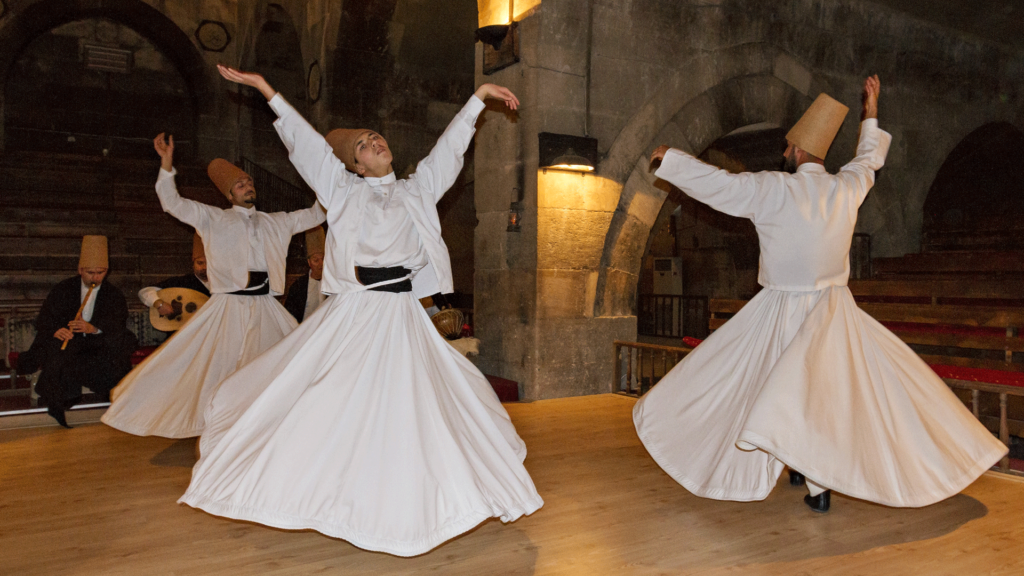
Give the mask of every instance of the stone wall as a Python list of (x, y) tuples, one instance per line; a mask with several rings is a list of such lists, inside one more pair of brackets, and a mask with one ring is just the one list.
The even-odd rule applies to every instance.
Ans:
[[(49, 92), (77, 118), (87, 118), (91, 108), (110, 109), (110, 89), (88, 90), (88, 82), (113, 84), (117, 97), (150, 115), (132, 113), (129, 106), (115, 106), (97, 131), (136, 137), (166, 130), (184, 140), (177, 158), (204, 164), (216, 156), (236, 160), (244, 155), (295, 185), (302, 185), (273, 129), (274, 116), (257, 92), (224, 81), (214, 67), (220, 63), (263, 73), (282, 94), (322, 132), (338, 127), (366, 127), (383, 133), (395, 154), (395, 168), (400, 178), (411, 173), (473, 91), (473, 33), (478, 19), (474, 0), (427, 2), (416, 0), (214, 0), (194, 3), (171, 0), (23, 0), (8, 4), (0, 24), (0, 75), (8, 80), (0, 95), (0, 116), (24, 126), (54, 126), (60, 111), (32, 96), (40, 90), (40, 63), (47, 61), (52, 77), (69, 85)], [(454, 246), (457, 291), (472, 293), (473, 170), (469, 153), (468, 169), (442, 207), (446, 223), (456, 214), (470, 217), (447, 225), (444, 235)], [(82, 65), (78, 49), (61, 59), (39, 57), (73, 32), (76, 43), (91, 38), (99, 44), (132, 50), (139, 64), (130, 74), (118, 76), (104, 72), (78, 73)], [(215, 22), (224, 27), (228, 41), (222, 50), (209, 50), (196, 36), (203, 22)], [(57, 152), (99, 154), (103, 146), (69, 147), (65, 145), (45, 148)], [(143, 155), (153, 153), (143, 137), (133, 151)], [(4, 92), (14, 96), (14, 106), (5, 106)], [(157, 86), (165, 86), (167, 94), (158, 94)], [(0, 146), (7, 142), (0, 127)]]
[[(834, 172), (853, 155), (858, 127), (860, 90), (865, 75), (878, 72), (882, 79), (881, 124), (895, 136), (888, 161), (861, 212), (858, 230), (873, 235), (874, 257), (916, 252), (920, 243), (922, 203), (940, 164), (957, 142), (981, 124), (1003, 120), (1021, 125), (1024, 52), (1018, 44), (979, 37), (901, 10), (898, 1), (794, 0), (768, 3), (738, 0), (594, 0), (547, 0), (519, 21), (521, 62), (490, 76), (482, 76), (478, 47), (477, 80), (508, 84), (524, 103), (515, 119), (489, 113), (477, 141), (476, 191), (479, 223), (476, 236), (478, 333), (483, 340), (481, 363), (497, 374), (521, 381), (527, 399), (609, 390), (611, 340), (635, 336), (635, 297), (643, 256), (666, 199), (675, 191), (651, 176), (646, 158), (657, 145), (668, 144), (698, 155), (717, 139), (743, 127), (788, 128), (819, 92), (826, 92), (853, 107), (825, 163)], [(537, 165), (537, 133), (545, 131), (583, 136), (585, 130), (598, 139), (601, 158), (596, 175), (547, 180)], [(522, 197), (525, 221), (520, 232), (505, 232), (509, 201)]]

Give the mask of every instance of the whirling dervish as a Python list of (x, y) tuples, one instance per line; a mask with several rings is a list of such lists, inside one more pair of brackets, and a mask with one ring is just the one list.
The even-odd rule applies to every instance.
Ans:
[(102, 418), (103, 423), (131, 434), (182, 438), (199, 436), (205, 428), (203, 414), (218, 385), (225, 377), (254, 358), (293, 330), (298, 323), (274, 297), (284, 292), (286, 255), (292, 236), (324, 222), (324, 209), (316, 202), (309, 208), (291, 212), (266, 213), (255, 209), (256, 193), (251, 176), (224, 159), (214, 159), (208, 166), (208, 176), (233, 206), (223, 209), (180, 197), (175, 184), (174, 139), (161, 134), (154, 139), (154, 147), (162, 161), (155, 188), (163, 209), (179, 220), (194, 227), (205, 248), (211, 297), (179, 330), (133, 370), (111, 392), (112, 404)]
[(822, 162), (849, 109), (822, 93), (787, 136), (786, 158), (788, 171), (732, 174), (704, 163), (679, 150), (658, 147), (651, 161), (662, 160), (656, 175), (717, 210), (754, 221), (761, 248), (759, 282), (764, 289), (665, 376), (634, 408), (635, 428), (647, 450), (669, 475), (696, 495), (713, 499), (747, 501), (764, 499), (774, 487), (785, 465), (796, 471), (792, 480), (808, 485), (807, 505), (820, 513), (830, 509), (830, 491), (890, 506), (926, 506), (958, 493), (1002, 457), (1008, 449), (986, 430), (934, 372), (906, 345), (857, 306), (847, 286), (850, 269), (848, 256), (859, 209), (884, 162), (892, 136), (878, 128), (877, 111), (880, 83), (876, 75), (866, 80), (857, 156), (834, 175), (827, 173)]
[(519, 100), (507, 89), (487, 84), (480, 87), (408, 179), (396, 180), (387, 141), (372, 130), (334, 130), (325, 139), (258, 75), (221, 67), (219, 72), (229, 80), (257, 88), (280, 118), (274, 124), (297, 169), (327, 209), (329, 225), (321, 290), (330, 295), (293, 333), (225, 381), (206, 412), (207, 428), (200, 441), (200, 456), (187, 491), (180, 501), (211, 513), (288, 529), (311, 528), (366, 549), (405, 556), (422, 554), (494, 516), (508, 523), (544, 505), (523, 463), (527, 452), (504, 408), (480, 371), (444, 341), (416, 298), (452, 289), (451, 267), (435, 204), (457, 178), (486, 98), (498, 98), (515, 110)]

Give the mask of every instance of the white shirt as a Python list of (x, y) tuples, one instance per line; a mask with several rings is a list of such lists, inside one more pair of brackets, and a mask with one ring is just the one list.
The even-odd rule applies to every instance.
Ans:
[(259, 271), (264, 272), (268, 271), (267, 260), (266, 260), (264, 243), (259, 228), (259, 219), (256, 217), (257, 211), (255, 207), (241, 207), (233, 204), (232, 209), (238, 212), (241, 216), (246, 229), (249, 247), (247, 261), (247, 266), (249, 271)]
[(314, 279), (310, 274), (307, 288), (306, 303), (304, 310), (303, 320), (307, 319), (312, 315), (322, 302), (326, 299), (327, 295), (321, 291), (321, 280)]
[(358, 266), (377, 267), (403, 266), (417, 271), (428, 264), (428, 258), (409, 212), (401, 202), (393, 202), (396, 177), (393, 172), (381, 178), (368, 177), (363, 178), (373, 192), (369, 198), (364, 209), (364, 216), (361, 220), (354, 263)]
[[(154, 286), (143, 287), (138, 293), (138, 296), (141, 302), (147, 307), (151, 307), (154, 305), (155, 301), (159, 299), (158, 293), (161, 288)], [(210, 284), (208, 280), (203, 280), (197, 276), (196, 278), (210, 291)]]
[(161, 168), (156, 184), (156, 190), (163, 209), (181, 221), (194, 227), (203, 241), (207, 263), (211, 294), (232, 292), (247, 288), (250, 270), (264, 270), (268, 272), (270, 291), (273, 295), (281, 295), (284, 289), (287, 249), (293, 235), (318, 225), (324, 221), (325, 213), (318, 202), (308, 209), (289, 212), (264, 213), (252, 208), (235, 207), (222, 209), (183, 198), (178, 194), (174, 180), (175, 170), (168, 172)]
[[(436, 203), (456, 180), (463, 166), (463, 156), (474, 135), (476, 119), (484, 108), (484, 103), (474, 95), (451, 122), (428, 156), (419, 162), (414, 173), (407, 179), (397, 181), (392, 173), (383, 178), (361, 178), (347, 171), (322, 136), (277, 93), (269, 102), (279, 118), (274, 124), (289, 153), (290, 160), (326, 208), (329, 227), (327, 232), (322, 291), (333, 294), (352, 292), (367, 289), (356, 278), (355, 265), (402, 265), (415, 271), (412, 277), (413, 293), (418, 297), (453, 291), (450, 257), (441, 236)], [(415, 231), (418, 244), (415, 249), (403, 212)], [(377, 227), (390, 228), (396, 235), (393, 239), (387, 238)]]
[(95, 287), (89, 297), (88, 301), (84, 301), (89, 291), (89, 287), (83, 281), (81, 283), (80, 299), (86, 303), (82, 310), (81, 318), (87, 322), (91, 321), (94, 311), (97, 295), (102, 285), (102, 283)]
[(849, 251), (859, 208), (874, 182), (874, 172), (882, 167), (891, 141), (891, 136), (878, 128), (876, 118), (862, 122), (856, 157), (835, 175), (828, 174), (822, 165), (811, 163), (801, 164), (796, 173), (768, 172), (732, 174), (700, 161), (681, 151), (673, 149), (667, 152), (655, 176), (674, 184), (692, 197), (724, 213), (753, 220), (760, 243), (760, 267), (758, 281), (764, 288), (786, 291), (816, 291), (831, 286), (846, 286), (849, 275)]

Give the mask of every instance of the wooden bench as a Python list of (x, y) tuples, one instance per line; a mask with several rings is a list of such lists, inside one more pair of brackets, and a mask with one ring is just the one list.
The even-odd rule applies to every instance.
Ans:
[[(888, 328), (918, 353), (952, 389), (968, 392), (972, 412), (988, 427), (997, 431), (1000, 439), (1009, 446), (1011, 433), (1018, 436), (1024, 435), (1024, 338), (1020, 337), (1019, 327), (1024, 326), (1024, 287), (1015, 282), (974, 282), (963, 280), (933, 281), (851, 281), (850, 286), (861, 309)], [(709, 330), (716, 330), (747, 303), (742, 300), (712, 299), (709, 303)], [(994, 397), (998, 398), (998, 416), (992, 415), (996, 405), (983, 402)], [(1002, 471), (1009, 471), (1009, 457), (999, 464)]]

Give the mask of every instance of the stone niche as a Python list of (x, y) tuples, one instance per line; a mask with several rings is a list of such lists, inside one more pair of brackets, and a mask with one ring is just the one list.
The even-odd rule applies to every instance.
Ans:
[(95, 155), (152, 157), (152, 137), (161, 131), (178, 133), (177, 144), (183, 155), (191, 154), (194, 146), (192, 96), (175, 65), (148, 40), (127, 26), (101, 18), (90, 18), (64, 24), (37, 37), (29, 43), (16, 59), (5, 84), (5, 134), (7, 148)]

